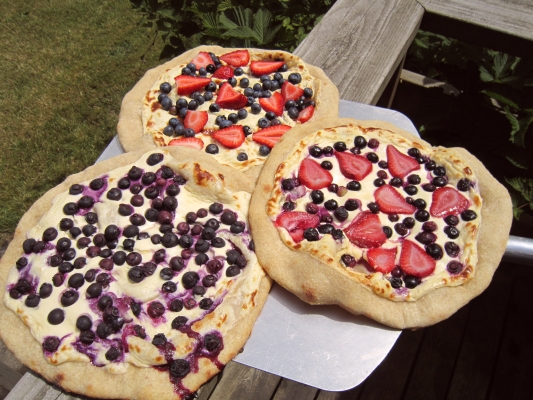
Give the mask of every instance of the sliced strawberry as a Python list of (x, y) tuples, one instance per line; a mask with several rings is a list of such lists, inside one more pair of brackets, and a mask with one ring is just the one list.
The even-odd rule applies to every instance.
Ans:
[(241, 125), (232, 125), (232, 126), (215, 131), (212, 135), (213, 138), (224, 146), (228, 148), (234, 149), (239, 147), (245, 140), (245, 136), (243, 128)]
[(416, 211), (416, 207), (406, 202), (405, 198), (392, 186), (387, 184), (378, 188), (374, 193), (374, 197), (376, 202), (379, 206), (380, 211), (389, 214), (412, 214)]
[(234, 70), (229, 66), (221, 66), (213, 73), (212, 77), (222, 79), (228, 79), (233, 77), (234, 75)]
[(171, 146), (184, 146), (194, 148), (199, 150), (203, 150), (204, 143), (201, 139), (194, 137), (183, 137), (185, 138), (180, 138), (171, 140), (168, 145)]
[(293, 84), (288, 81), (284, 81), (281, 88), (281, 93), (285, 101), (285, 102), (289, 100), (296, 100), (300, 98), (304, 94), (304, 90), (301, 88)]
[(335, 152), (334, 154), (338, 161), (341, 172), (345, 177), (359, 181), (365, 178), (372, 170), (372, 163), (365, 157), (360, 155), (356, 155), (350, 152)]
[(383, 231), (383, 227), (378, 216), (369, 212), (361, 212), (344, 231), (351, 243), (362, 248), (374, 248), (379, 247), (384, 244), (387, 238)]
[(302, 123), (304, 123), (308, 121), (313, 115), (315, 110), (314, 106), (311, 105), (306, 107), (300, 111), (298, 116), (296, 120)]
[(208, 120), (208, 115), (207, 111), (197, 111), (189, 110), (186, 115), (184, 121), (184, 128), (190, 128), (196, 133), (201, 132)]
[(436, 261), (431, 256), (427, 254), (425, 250), (409, 240), (404, 240), (402, 244), (400, 256), (400, 266), (405, 273), (420, 278), (425, 277), (433, 273), (436, 265)]
[(215, 102), (222, 108), (236, 110), (240, 109), (245, 106), (248, 102), (247, 97), (232, 88), (232, 86), (228, 82), (224, 82), (220, 88)]
[(180, 95), (188, 95), (196, 91), (201, 91), (207, 84), (211, 82), (211, 78), (204, 78), (195, 76), (185, 75), (180, 75), (175, 78), (177, 89), (177, 93)]
[(393, 146), (392, 145), (388, 145), (386, 150), (388, 167), (393, 177), (397, 177), (402, 178), (411, 172), (420, 169), (420, 164), (413, 158), (409, 156), (402, 153)]
[(191, 63), (195, 65), (197, 69), (201, 68), (205, 68), (206, 66), (210, 64), (214, 64), (213, 60), (208, 52), (199, 52), (191, 62)]
[(451, 187), (440, 187), (432, 193), (432, 203), (430, 207), (430, 214), (434, 217), (440, 217), (444, 218), (450, 215), (457, 215), (468, 209), (471, 202), (455, 189)]
[(286, 63), (283, 61), (252, 61), (250, 65), (251, 72), (256, 76), (267, 75), (272, 73), (276, 71)]
[(268, 112), (269, 111), (273, 112), (276, 116), (280, 116), (283, 114), (284, 106), (284, 100), (282, 96), (279, 92), (273, 92), (271, 96), (267, 98), (268, 97), (259, 98), (259, 103), (264, 110)]
[(322, 168), (320, 164), (314, 160), (310, 158), (305, 158), (300, 165), (298, 173), (298, 179), (307, 187), (311, 189), (316, 190), (328, 187), (332, 183), (333, 179), (332, 175), (329, 171)]
[(253, 134), (252, 140), (260, 144), (266, 145), (270, 148), (273, 148), (275, 144), (276, 144), (286, 131), (292, 127), (285, 125), (279, 124), (281, 125), (272, 126), (262, 129)]
[(384, 274), (388, 273), (394, 269), (395, 265), (395, 261), (397, 252), (397, 248), (386, 249), (384, 248), (370, 248), (367, 253), (368, 262), (373, 269)]
[(250, 56), (248, 50), (238, 50), (219, 56), (219, 59), (230, 65), (234, 67), (241, 67), (247, 65), (250, 59)]
[(301, 242), (303, 239), (303, 234), (305, 229), (312, 228), (316, 227), (320, 221), (320, 217), (316, 214), (311, 214), (304, 212), (298, 212), (288, 211), (290, 212), (285, 212), (279, 215), (275, 222), (275, 226), (285, 228), (291, 236), (293, 240), (297, 243)]

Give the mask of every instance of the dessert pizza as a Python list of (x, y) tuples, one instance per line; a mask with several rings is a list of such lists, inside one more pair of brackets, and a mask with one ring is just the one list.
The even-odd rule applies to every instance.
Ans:
[(392, 125), (377, 121), (358, 122), (350, 119), (325, 119), (296, 130), (273, 151), (262, 172), (251, 202), (250, 221), (260, 262), (272, 278), (307, 302), (314, 304), (338, 304), (355, 313), (362, 313), (390, 326), (401, 328), (426, 326), (446, 318), (479, 293), (488, 285), (504, 251), (512, 218), (510, 200), (506, 191), (475, 158), (462, 149), (434, 147)]
[(256, 178), (262, 165), (275, 144), (291, 127), (326, 116), (337, 116), (339, 96), (336, 87), (319, 68), (307, 64), (295, 55), (281, 51), (253, 49), (227, 49), (216, 46), (200, 46), (148, 72), (124, 98), (119, 120), (118, 131), (120, 142), (126, 151), (136, 150), (144, 146), (189, 146), (210, 154), (218, 161)]
[(129, 153), (107, 160), (71, 177), (47, 193), (25, 214), (0, 265), (0, 283), (4, 291), (0, 317), (0, 334), (6, 344), (20, 360), (52, 382), (68, 390), (93, 397), (131, 399), (186, 399), (203, 383), (219, 371), (242, 349), (269, 291), (270, 281), (258, 263), (247, 223), (247, 211), (253, 183), (230, 168), (221, 166), (212, 159), (187, 148), (168, 148), (145, 153)]

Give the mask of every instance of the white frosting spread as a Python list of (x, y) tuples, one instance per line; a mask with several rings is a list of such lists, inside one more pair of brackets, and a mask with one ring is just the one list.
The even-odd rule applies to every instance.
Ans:
[[(61, 231), (59, 225), (62, 218), (72, 218), (75, 227), (82, 227), (88, 224), (80, 211), (74, 216), (64, 215), (63, 204), (77, 201), (85, 194), (94, 192), (89, 189), (90, 181), (80, 182), (85, 192), (74, 196), (65, 191), (57, 196), (49, 210), (44, 214), (37, 225), (27, 233), (27, 238), (42, 240), (43, 231), (53, 226), (58, 232), (57, 238), (47, 244), (47, 249), (39, 253), (22, 254), (28, 261), (28, 265), (20, 270), (14, 267), (9, 274), (4, 303), (26, 323), (37, 342), (42, 343), (49, 337), (60, 338), (60, 346), (55, 352), (43, 352), (48, 361), (55, 364), (71, 361), (91, 361), (98, 366), (108, 365), (108, 370), (113, 373), (126, 372), (128, 362), (141, 368), (168, 363), (161, 350), (151, 343), (155, 335), (162, 333), (175, 348), (171, 355), (172, 359), (189, 358), (203, 335), (216, 329), (223, 337), (225, 332), (237, 323), (236, 318), (224, 317), (231, 312), (232, 300), (229, 304), (230, 312), (224, 312), (217, 317), (226, 319), (227, 324), (223, 325), (215, 318), (212, 324), (199, 325), (192, 336), (172, 328), (172, 321), (178, 316), (187, 317), (187, 326), (201, 320), (209, 313), (226, 302), (225, 297), (229, 290), (242, 292), (244, 296), (255, 292), (263, 273), (254, 253), (248, 249), (251, 239), (248, 232), (247, 213), (250, 194), (246, 192), (228, 192), (220, 178), (208, 188), (195, 184), (191, 166), (183, 164), (181, 172), (171, 168), (178, 174), (183, 173), (187, 180), (176, 197), (178, 204), (172, 221), (173, 231), (179, 237), (176, 227), (179, 222), (185, 222), (186, 214), (203, 208), (207, 210), (212, 203), (224, 200), (223, 208), (234, 212), (238, 221), (246, 223), (244, 232), (236, 234), (230, 232), (230, 226), (220, 222), (220, 217), (210, 212), (189, 225), (204, 225), (211, 217), (219, 220), (220, 226), (215, 233), (226, 242), (222, 248), (210, 247), (206, 254), (211, 261), (216, 257), (223, 261), (224, 267), (216, 275), (218, 279), (213, 287), (207, 287), (204, 296), (193, 294), (191, 289), (184, 289), (182, 278), (186, 272), (195, 271), (201, 277), (197, 285), (202, 285), (202, 278), (209, 274), (205, 264), (196, 265), (194, 245), (200, 236), (193, 236), (192, 255), (183, 270), (175, 272), (171, 280), (178, 286), (175, 293), (164, 293), (161, 289), (165, 281), (160, 276), (160, 270), (169, 267), (169, 259), (181, 255), (183, 248), (179, 246), (166, 248), (159, 244), (153, 244), (150, 238), (132, 238), (135, 242), (133, 250), (142, 256), (142, 264), (153, 260), (154, 253), (160, 249), (165, 249), (165, 260), (158, 263), (155, 272), (137, 284), (128, 279), (128, 271), (134, 266), (114, 264), (112, 271), (104, 270), (98, 265), (103, 258), (86, 256), (87, 248), (77, 249), (76, 244), (83, 234), (74, 239), (68, 231)], [(79, 299), (71, 306), (63, 306), (60, 301), (62, 293), (69, 289), (68, 278), (77, 273), (85, 274), (91, 269), (111, 275), (111, 283), (103, 289), (101, 296), (111, 295), (125, 322), (122, 329), (102, 340), (96, 333), (96, 339), (90, 346), (79, 342), (80, 330), (75, 326), (79, 315), (88, 315), (94, 324), (91, 329), (95, 332), (104, 315), (96, 306), (97, 299), (87, 299), (86, 292), (91, 282), (86, 281), (78, 290)], [(103, 233), (108, 225), (114, 224), (121, 228), (131, 225), (130, 217), (118, 215), (119, 204), (129, 204), (133, 195), (129, 189), (121, 190), (122, 198), (117, 201), (107, 199), (108, 190), (117, 187), (117, 182), (126, 175), (133, 165), (159, 176), (163, 165), (177, 165), (170, 155), (163, 149), (164, 160), (152, 166), (147, 164), (148, 152), (138, 162), (118, 168), (103, 176), (107, 185), (99, 191), (100, 195), (90, 211), (98, 214), (97, 233)], [(9, 292), (22, 277), (32, 281), (32, 293), (38, 293), (43, 282), (51, 283), (59, 268), (49, 266), (49, 258), (57, 253), (56, 244), (62, 238), (70, 238), (77, 257), (86, 257), (86, 266), (64, 274), (64, 284), (53, 288), (51, 296), (41, 299), (36, 307), (25, 306), (26, 293), (17, 299), (11, 297)], [(248, 264), (237, 276), (229, 277), (225, 273), (229, 267), (226, 252), (234, 248), (240, 249)], [(191, 308), (184, 307), (179, 313), (170, 311), (168, 305), (174, 298), (193, 299), (198, 303)], [(153, 320), (147, 313), (148, 305), (155, 300), (166, 306), (164, 315)], [(161, 223), (146, 221), (139, 231), (152, 237), (160, 232)], [(52, 326), (47, 320), (49, 313), (57, 307), (65, 312), (65, 321)], [(121, 356), (112, 362), (105, 358), (107, 350), (119, 343), (124, 346)], [(151, 201), (145, 197), (143, 206), (134, 207), (134, 212), (144, 216), (147, 209), (151, 207)], [(130, 299), (141, 305), (141, 313), (137, 318), (130, 309)], [(147, 338), (134, 336), (133, 325), (142, 325)], [(124, 251), (125, 237), (121, 235), (113, 252)], [(207, 311), (197, 305), (203, 299), (211, 299), (213, 304)], [(168, 178), (164, 188), (173, 182)], [(160, 198), (166, 197), (163, 190)]]

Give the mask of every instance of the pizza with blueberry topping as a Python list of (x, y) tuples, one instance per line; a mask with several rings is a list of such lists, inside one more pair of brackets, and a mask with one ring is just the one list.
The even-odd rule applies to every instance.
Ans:
[(247, 214), (253, 183), (228, 167), (222, 167), (209, 157), (200, 161), (197, 153), (187, 148), (158, 149), (149, 153), (130, 153), (102, 162), (72, 177), (43, 196), (21, 220), (15, 237), (0, 263), (0, 284), (5, 289), (0, 314), (0, 336), (20, 360), (49, 380), (68, 390), (93, 397), (140, 399), (188, 399), (205, 381), (218, 372), (242, 349), (269, 291), (270, 281), (258, 263), (248, 225)]
[[(444, 319), (486, 287), (504, 252), (512, 217), (509, 197), (506, 191), (483, 167), (476, 159), (463, 150), (434, 147), (392, 125), (383, 122), (330, 119), (317, 122), (297, 131), (272, 153), (262, 172), (252, 199), (250, 217), (252, 230), (258, 233), (256, 243), (259, 260), (272, 278), (307, 302), (314, 304), (338, 304), (353, 312), (367, 315), (383, 323), (400, 328), (426, 326)], [(274, 261), (271, 254), (280, 254)]]
[(338, 112), (338, 90), (319, 68), (306, 64), (298, 57), (283, 51), (252, 49), (228, 49), (215, 46), (200, 46), (148, 72), (124, 99), (118, 126), (119, 140), (126, 151), (135, 150), (142, 146), (189, 146), (210, 154), (219, 162), (256, 177), (262, 165), (273, 147), (290, 128), (326, 116), (336, 116)]

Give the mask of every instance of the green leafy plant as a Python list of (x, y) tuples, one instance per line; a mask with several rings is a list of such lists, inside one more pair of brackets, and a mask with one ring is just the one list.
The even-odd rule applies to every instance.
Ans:
[(160, 58), (175, 56), (186, 50), (201, 45), (219, 45), (227, 47), (256, 47), (292, 51), (312, 29), (329, 9), (335, 0), (320, 1), (316, 0), (305, 0), (297, 2), (286, 0), (275, 0), (271, 1), (255, 0), (250, 1), (234, 0), (189, 1), (185, 0), (131, 0), (132, 6), (144, 15), (144, 25), (156, 28), (165, 44)]
[(464, 146), (481, 159), (488, 168), (510, 191), (514, 207), (514, 214), (517, 220), (526, 209), (530, 215), (533, 210), (533, 142), (533, 62), (492, 50), (475, 46), (437, 34), (420, 31), (409, 50), (405, 68), (435, 79), (449, 83), (459, 89), (460, 94), (455, 97), (443, 94), (441, 89), (426, 90), (426, 97), (413, 117), (425, 138), (437, 144)]

